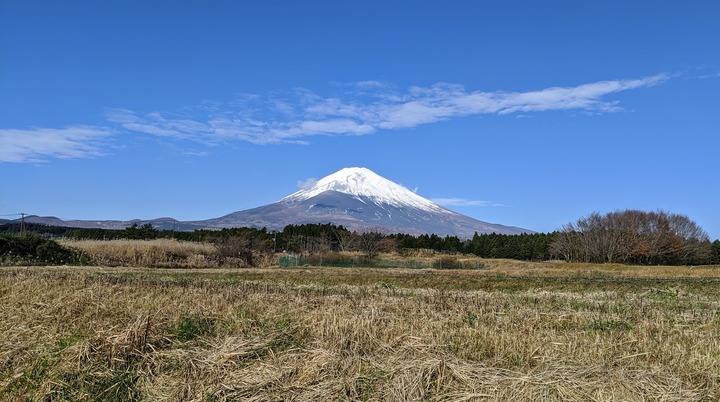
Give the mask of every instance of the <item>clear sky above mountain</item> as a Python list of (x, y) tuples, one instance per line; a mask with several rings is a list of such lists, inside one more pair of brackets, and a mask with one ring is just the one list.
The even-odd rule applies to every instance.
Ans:
[(348, 166), (363, 166), (444, 206), (484, 221), (548, 232), (593, 211), (606, 212), (621, 209), (663, 210), (687, 215), (716, 238), (720, 238), (718, 159), (720, 128), (720, 3), (713, 1), (576, 2), (298, 1), (55, 1), (5, 0), (0, 3), (0, 216), (21, 212), (72, 219), (149, 219), (167, 215), (182, 220), (205, 219), (274, 202), (317, 179)]

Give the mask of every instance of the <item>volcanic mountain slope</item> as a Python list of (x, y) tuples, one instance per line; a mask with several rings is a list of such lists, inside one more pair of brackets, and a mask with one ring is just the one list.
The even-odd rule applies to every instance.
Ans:
[[(377, 231), (385, 233), (428, 234), (447, 235), (470, 238), (476, 233), (520, 234), (533, 232), (526, 229), (483, 222), (444, 208), (418, 195), (404, 187), (386, 179), (365, 168), (345, 168), (320, 180), (311, 188), (294, 193), (272, 204), (233, 213), (217, 218), (198, 221), (178, 221), (172, 218), (161, 218), (150, 220), (113, 221), (109, 220), (63, 220), (54, 217), (26, 216), (24, 222), (59, 226), (89, 228), (120, 229), (134, 225), (152, 224), (156, 229), (177, 230), (216, 229), (235, 227), (264, 227), (270, 230), (281, 230), (287, 225), (313, 223), (342, 225), (353, 231)], [(19, 223), (20, 219), (9, 222)]]
[(366, 168), (345, 168), (318, 181), (312, 188), (298, 191), (274, 203), (256, 208), (237, 212), (215, 219), (186, 223), (208, 228), (220, 228), (246, 226), (253, 227), (265, 227), (271, 230), (280, 230), (289, 224), (320, 223), (331, 223), (344, 226), (350, 230), (365, 231), (369, 230), (390, 233), (453, 235), (463, 238), (471, 238), (475, 232), (509, 234), (532, 233), (530, 230), (483, 222), (444, 208), (418, 195), (404, 187), (382, 177)]

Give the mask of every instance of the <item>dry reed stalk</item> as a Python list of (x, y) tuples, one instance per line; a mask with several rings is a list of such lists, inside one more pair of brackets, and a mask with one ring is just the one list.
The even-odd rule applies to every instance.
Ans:
[(95, 264), (103, 266), (173, 267), (189, 267), (200, 268), (217, 266), (216, 257), (216, 251), (213, 245), (206, 243), (189, 242), (170, 239), (157, 239), (153, 240), (61, 240), (61, 245), (80, 251)]

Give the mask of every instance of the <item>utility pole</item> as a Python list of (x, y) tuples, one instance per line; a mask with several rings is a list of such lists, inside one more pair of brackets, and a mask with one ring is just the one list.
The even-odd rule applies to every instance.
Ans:
[(21, 215), (21, 233), (24, 233), (25, 229), (25, 221), (24, 219), (27, 214), (22, 212), (18, 214)]
[(24, 234), (25, 228), (25, 217), (30, 215), (29, 214), (22, 212), (20, 213), (8, 214), (4, 215), (0, 215), (0, 217), (12, 217), (21, 216), (20, 228), (20, 232)]

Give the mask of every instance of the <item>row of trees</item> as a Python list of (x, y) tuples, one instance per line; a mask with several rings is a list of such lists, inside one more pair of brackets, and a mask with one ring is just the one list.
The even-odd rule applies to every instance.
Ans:
[[(26, 230), (79, 239), (140, 239), (173, 238), (181, 240), (214, 243), (221, 255), (243, 258), (251, 263), (255, 255), (280, 251), (309, 255), (331, 252), (357, 251), (371, 258), (382, 252), (422, 249), (453, 253), (472, 254), (485, 258), (502, 258), (539, 261), (551, 259), (562, 259), (568, 261), (608, 263), (616, 262), (638, 264), (720, 264), (720, 241), (710, 242), (706, 233), (696, 224), (684, 216), (661, 211), (651, 212), (628, 210), (602, 215), (595, 213), (564, 226), (558, 232), (514, 235), (488, 234), (475, 234), (472, 239), (461, 239), (455, 236), (384, 234), (377, 232), (354, 233), (341, 226), (322, 224), (289, 225), (279, 232), (250, 228), (237, 228), (218, 230), (197, 230), (189, 233), (155, 229), (149, 224), (118, 230), (61, 228), (29, 224)], [(0, 225), (0, 232), (14, 230), (11, 225)]]
[(486, 258), (506, 258), (524, 260), (546, 260), (550, 258), (549, 244), (554, 235), (541, 233), (516, 235), (488, 234), (475, 234), (473, 239), (465, 240), (455, 236), (440, 236), (433, 234), (414, 235), (402, 234), (382, 234), (378, 232), (351, 232), (343, 227), (330, 224), (320, 225), (309, 224), (305, 225), (289, 225), (281, 232), (277, 233), (277, 244), (280, 249), (297, 253), (308, 254), (330, 251), (359, 251), (368, 256), (373, 256), (381, 252), (421, 249), (452, 253), (473, 254)]
[(553, 240), (554, 234), (537, 233), (533, 234), (507, 235), (493, 233), (480, 235), (476, 233), (471, 240), (462, 240), (454, 236), (441, 237), (436, 235), (424, 235), (416, 236), (399, 234), (390, 236), (397, 240), (397, 247), (401, 249), (429, 249), (442, 252), (453, 252), (476, 255), (485, 258), (502, 258), (539, 261), (550, 259), (549, 244)]
[[(259, 252), (282, 251), (308, 255), (329, 252), (357, 251), (371, 257), (379, 253), (403, 250), (425, 249), (441, 252), (472, 254), (488, 258), (507, 258), (525, 260), (545, 260), (550, 258), (548, 245), (554, 234), (527, 234), (521, 235), (477, 234), (471, 239), (461, 239), (455, 236), (391, 234), (384, 234), (377, 232), (352, 232), (342, 226), (330, 224), (313, 224), (289, 225), (277, 232), (252, 228), (233, 228), (218, 230), (198, 230), (190, 232), (162, 230), (157, 230), (149, 224), (136, 225), (120, 230), (51, 227), (42, 225), (29, 225), (28, 230), (42, 233), (49, 236), (77, 239), (141, 239), (174, 238), (180, 240), (214, 243), (225, 254), (235, 254), (240, 249), (249, 249)], [(0, 225), (0, 232), (16, 229), (8, 225)]]
[(713, 253), (718, 246), (710, 243), (707, 233), (699, 226), (684, 215), (672, 214), (662, 211), (647, 212), (635, 210), (609, 212), (603, 216), (596, 212), (575, 222), (564, 225), (561, 231), (556, 233), (549, 251), (567, 261), (606, 263), (614, 262), (651, 265), (662, 264), (685, 264), (692, 265), (713, 262)]

